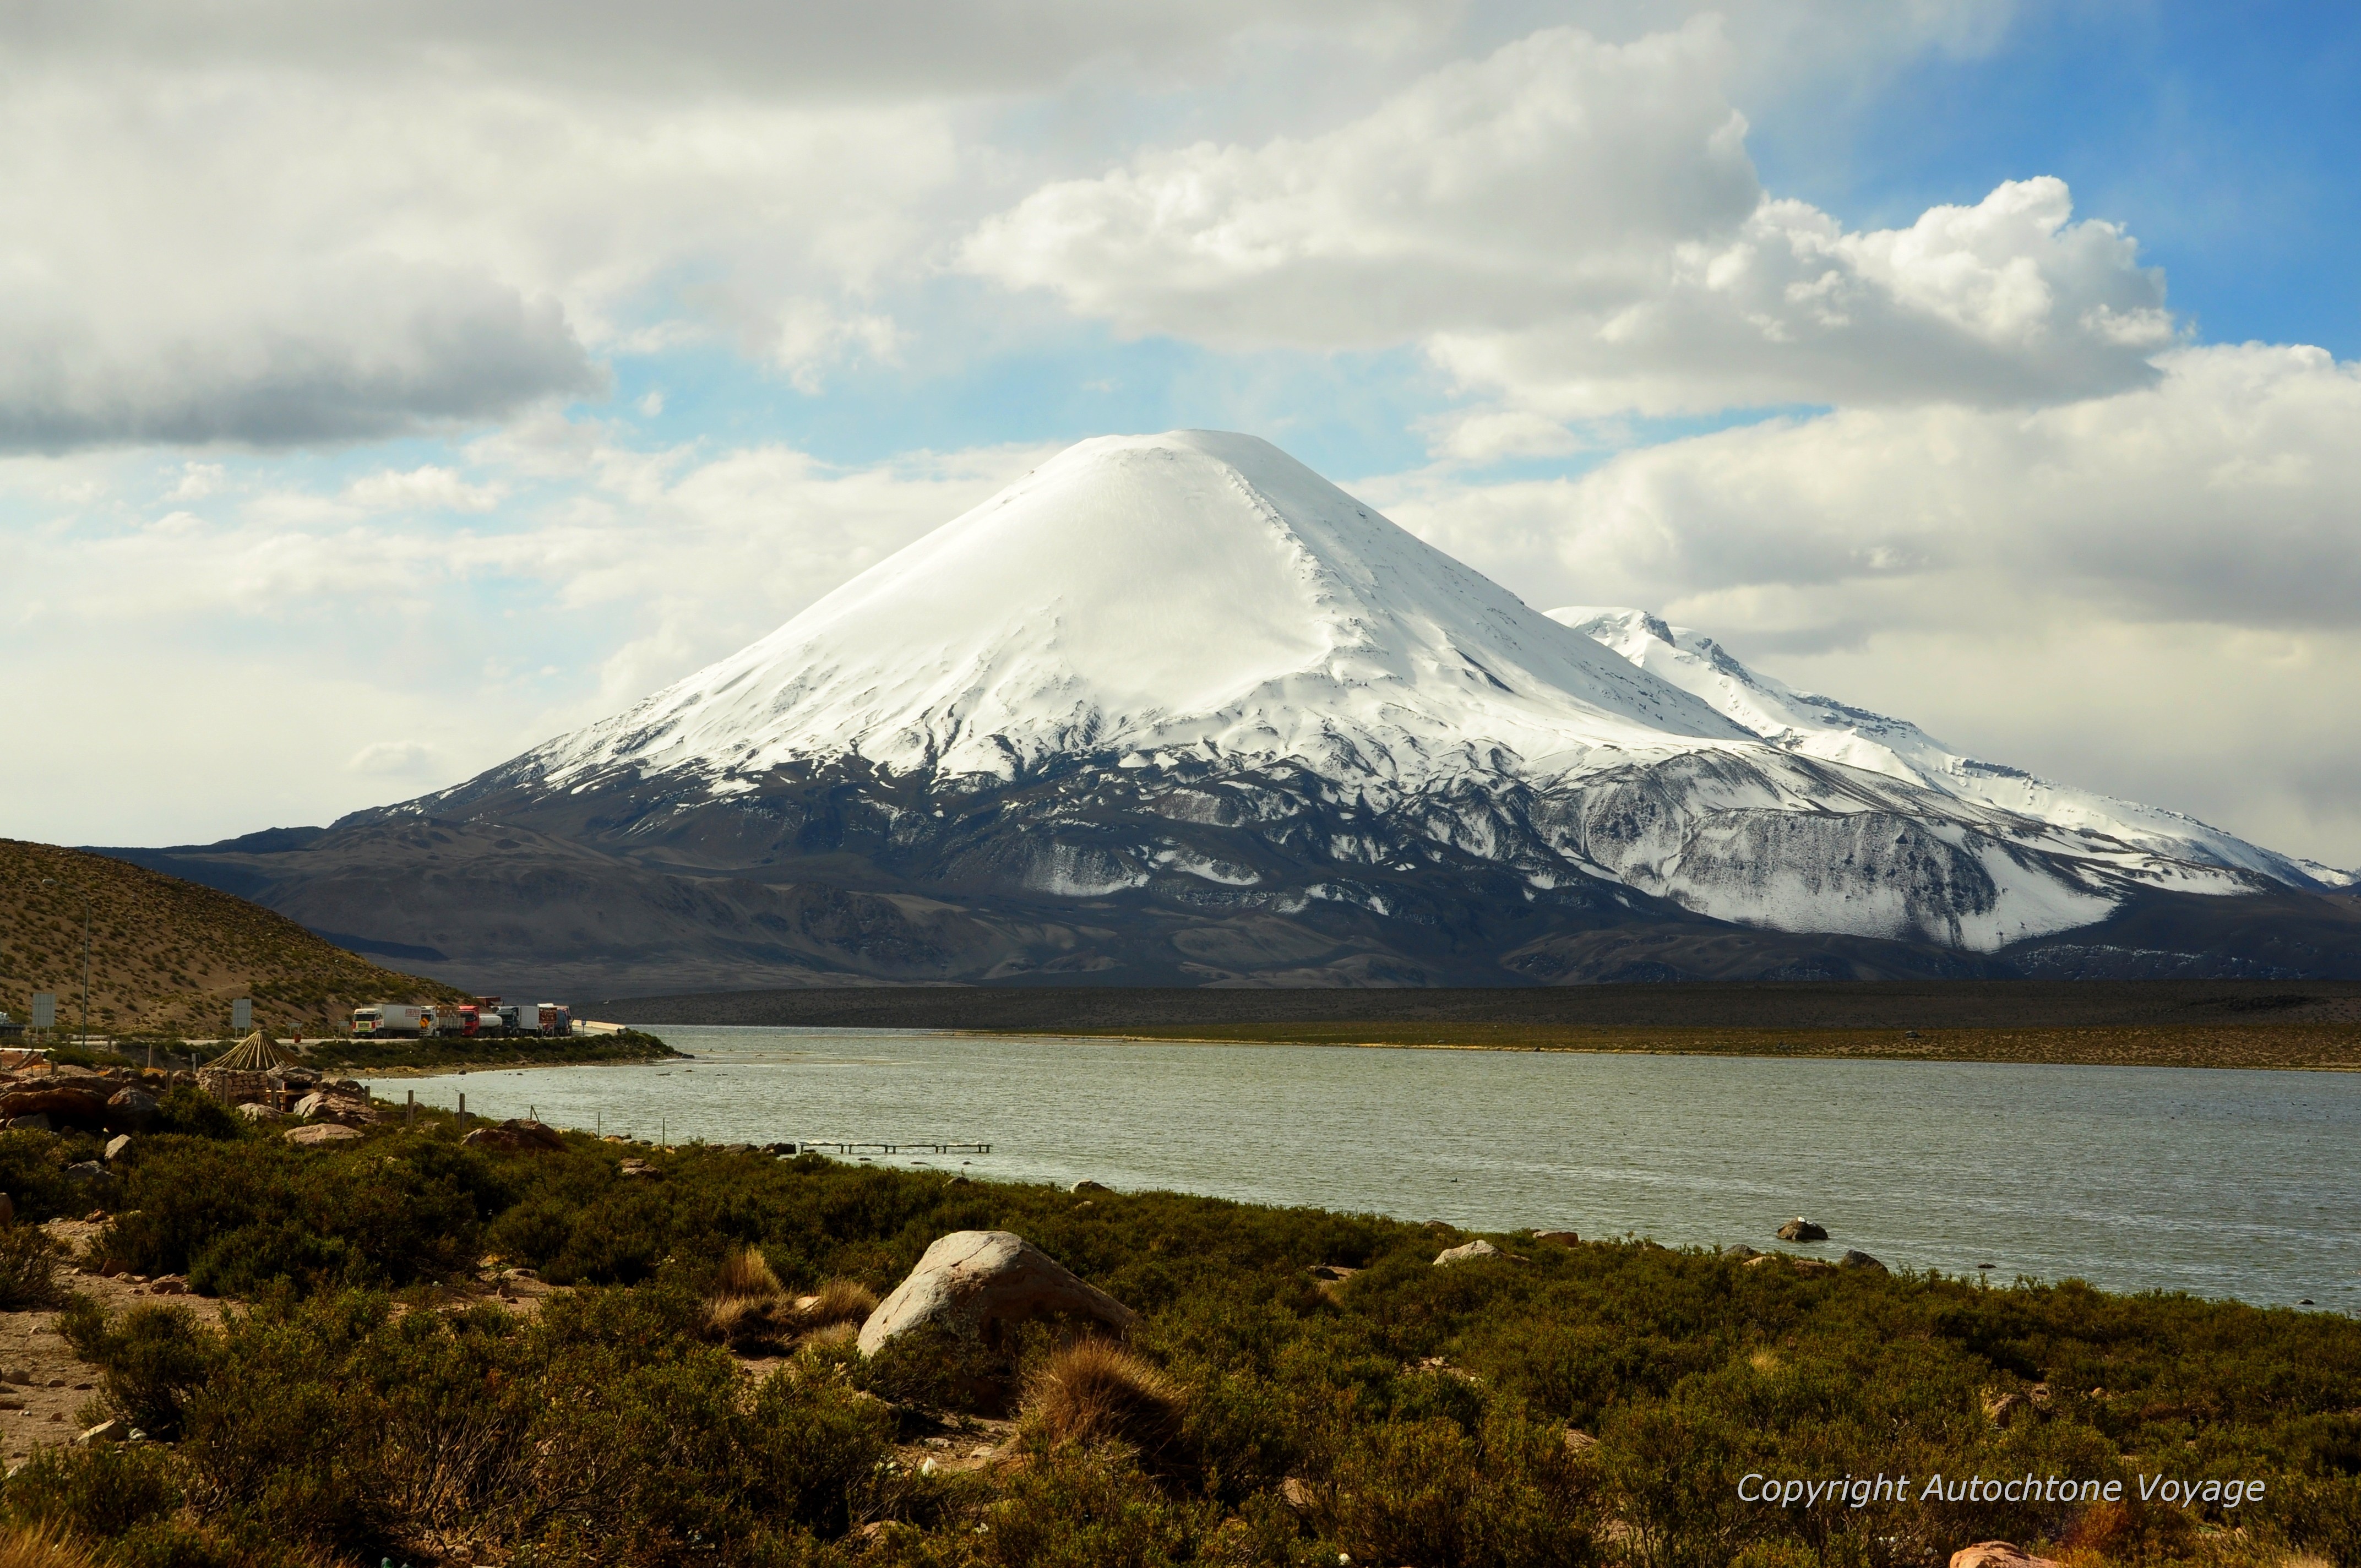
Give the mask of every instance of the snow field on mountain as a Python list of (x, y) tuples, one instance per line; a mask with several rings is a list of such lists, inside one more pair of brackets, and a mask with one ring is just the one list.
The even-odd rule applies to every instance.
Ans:
[(1518, 766), (1525, 757), (1752, 739), (1696, 699), (1613, 658), (1365, 507), (1267, 444), (1250, 437), (1195, 432), (1089, 441), (836, 590), (765, 639), (540, 755), (553, 783), (616, 766), (759, 773), (787, 760), (856, 756), (899, 772), (1007, 776), (1055, 755), (1122, 750), (1297, 756), (1322, 768), (1403, 782)]

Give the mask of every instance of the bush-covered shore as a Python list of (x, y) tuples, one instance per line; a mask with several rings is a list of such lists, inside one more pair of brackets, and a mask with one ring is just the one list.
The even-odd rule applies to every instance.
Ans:
[(360, 1037), (317, 1042), (306, 1064), (378, 1072), (410, 1070), (431, 1073), (479, 1065), (560, 1066), (667, 1059), (681, 1055), (655, 1035), (631, 1028), (618, 1033), (544, 1036), (532, 1035), (412, 1039)]
[[(2361, 1323), (2167, 1295), (1808, 1270), (1640, 1244), (1493, 1235), (1508, 1256), (1434, 1267), (1464, 1234), (1371, 1218), (1160, 1194), (1076, 1194), (748, 1152), (605, 1144), (576, 1133), (554, 1152), (489, 1152), (437, 1115), (338, 1145), (300, 1149), (215, 1113), (183, 1090), (168, 1107), (171, 1133), (134, 1140), (89, 1260), (236, 1299), (217, 1329), (165, 1298), (110, 1315), (77, 1301), (59, 1320), (103, 1375), (92, 1414), (152, 1440), (42, 1451), (0, 1490), (14, 1541), (0, 1561), (127, 1563), (911, 1564), (1027, 1568), (1194, 1563), (1639, 1567), (1941, 1564), (1958, 1546), (2004, 1538), (2070, 1563), (2361, 1565)], [(1127, 1355), (1035, 1330), (1004, 1365), (972, 1343), (908, 1341), (863, 1360), (846, 1325), (908, 1271), (930, 1241), (976, 1228), (1021, 1234), (1139, 1313)], [(38, 1286), (39, 1234), (24, 1222), (75, 1212), (79, 1135), (0, 1134), (0, 1185), (14, 1196), (0, 1290)], [(1742, 1501), (1748, 1476), (1911, 1476), (1911, 1500), (1860, 1508)], [(2124, 1501), (1920, 1500), (1927, 1481), (1973, 1477), (2124, 1481)], [(2263, 1480), (2265, 1496), (2234, 1508), (2141, 1500), (2140, 1476)], [(505, 1267), (559, 1288), (512, 1308), (484, 1282)], [(782, 1293), (779, 1318), (747, 1332), (746, 1293)]]
[[(428, 1037), (315, 1037), (289, 1055), (302, 1066), (315, 1069), (436, 1073), (477, 1066), (559, 1066), (647, 1061), (681, 1056), (658, 1036), (636, 1028), (611, 1034), (543, 1036), (534, 1035)], [(67, 1045), (50, 1050), (57, 1062), (87, 1067), (139, 1067), (153, 1058), (169, 1066), (207, 1062), (234, 1047), (236, 1040), (205, 1041), (123, 1039), (89, 1049)]]

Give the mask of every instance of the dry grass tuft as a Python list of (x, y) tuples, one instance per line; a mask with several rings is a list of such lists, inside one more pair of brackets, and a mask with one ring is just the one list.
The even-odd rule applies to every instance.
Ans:
[(730, 1253), (718, 1268), (706, 1300), (706, 1319), (710, 1334), (737, 1350), (780, 1348), (797, 1339), (843, 1327), (856, 1329), (878, 1305), (875, 1294), (855, 1279), (830, 1278), (813, 1295), (797, 1299), (788, 1294), (758, 1250), (745, 1247)]
[(799, 1346), (817, 1350), (837, 1345), (849, 1344), (857, 1339), (860, 1325), (851, 1321), (840, 1321), (811, 1331), (803, 1337)]
[(1181, 1390), (1159, 1369), (1113, 1342), (1095, 1338), (1082, 1340), (1053, 1354), (1027, 1382), (1021, 1416), (1025, 1424), (1053, 1445), (1087, 1445), (1113, 1439), (1124, 1441), (1149, 1458), (1166, 1453), (1179, 1441), (1184, 1400)]
[(729, 1254), (719, 1267), (706, 1300), (706, 1318), (708, 1332), (735, 1350), (778, 1347), (794, 1335), (793, 1309), (786, 1293), (759, 1250), (742, 1247)]
[(0, 1532), (0, 1568), (93, 1568), (94, 1560), (89, 1552), (43, 1524), (12, 1526)]
[(840, 1324), (859, 1324), (865, 1321), (880, 1302), (875, 1293), (857, 1280), (834, 1277), (822, 1284), (815, 1295), (797, 1301), (798, 1315), (805, 1324), (818, 1329)]
[(785, 1290), (762, 1253), (754, 1248), (739, 1248), (728, 1254), (719, 1266), (708, 1294), (708, 1299), (765, 1299), (784, 1296)]

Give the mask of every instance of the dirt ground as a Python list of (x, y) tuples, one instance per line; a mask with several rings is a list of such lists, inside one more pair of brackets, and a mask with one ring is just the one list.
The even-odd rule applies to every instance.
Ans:
[[(5, 1437), (6, 1466), (12, 1471), (27, 1459), (38, 1445), (68, 1443), (102, 1416), (84, 1408), (93, 1404), (99, 1383), (98, 1371), (77, 1358), (56, 1330), (54, 1310), (0, 1311), (0, 1437)], [(69, 1270), (60, 1276), (71, 1290), (93, 1297), (113, 1312), (152, 1299), (187, 1306), (204, 1323), (218, 1321), (221, 1302), (187, 1294), (158, 1295), (145, 1277), (127, 1275), (107, 1277)], [(99, 1226), (92, 1222), (53, 1221), (41, 1227), (76, 1254)]]

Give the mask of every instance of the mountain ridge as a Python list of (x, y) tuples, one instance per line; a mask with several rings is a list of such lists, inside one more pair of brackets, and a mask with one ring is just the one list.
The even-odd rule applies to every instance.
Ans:
[[(1240, 985), (1528, 983), (1717, 972), (1824, 978), (2020, 972), (2000, 955), (2143, 908), (2320, 894), (2296, 862), (2233, 839), (2108, 833), (1951, 788), (1854, 732), (1829, 755), (1764, 734), (1697, 649), (1671, 661), (1550, 618), (1254, 437), (1185, 432), (1083, 442), (819, 600), (774, 632), (624, 710), (444, 791), (344, 818), (317, 839), (284, 834), (192, 856), (307, 924), (484, 964), (598, 964), (759, 980)], [(1755, 702), (1810, 703), (1747, 672)]]

